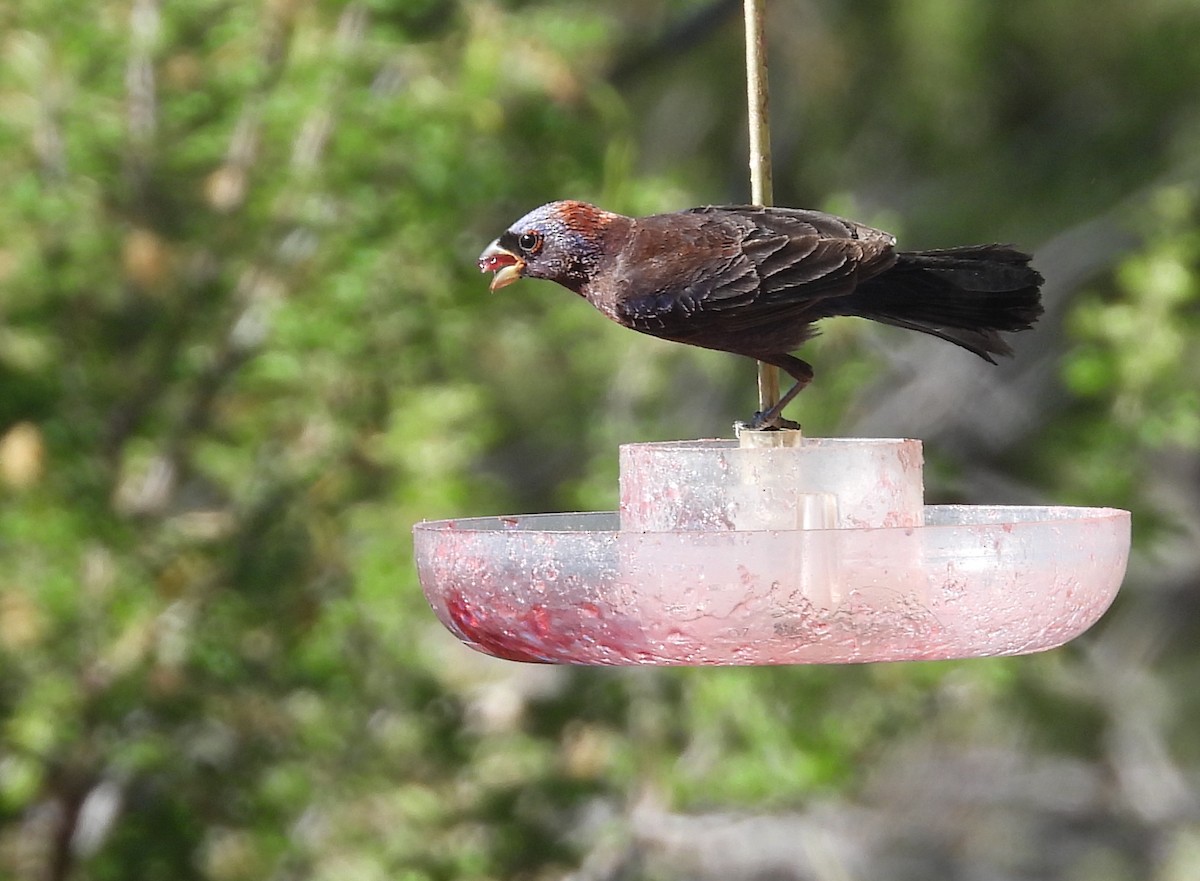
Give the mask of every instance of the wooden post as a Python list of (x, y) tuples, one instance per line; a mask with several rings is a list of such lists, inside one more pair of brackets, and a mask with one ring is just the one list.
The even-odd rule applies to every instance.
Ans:
[[(764, 20), (765, 16), (765, 0), (744, 0), (749, 136), (749, 158), (752, 202), (769, 207), (773, 201), (768, 102), (769, 98)], [(758, 361), (759, 410), (764, 413), (779, 401), (780, 391), (778, 367)]]

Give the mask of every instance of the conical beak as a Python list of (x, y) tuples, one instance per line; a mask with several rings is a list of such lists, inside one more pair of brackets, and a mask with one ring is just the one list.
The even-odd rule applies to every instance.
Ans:
[(494, 292), (518, 280), (522, 276), (525, 266), (525, 261), (520, 257), (507, 249), (500, 246), (498, 240), (491, 243), (482, 253), (478, 260), (478, 265), (481, 272), (494, 272), (494, 276), (490, 284), (489, 289)]

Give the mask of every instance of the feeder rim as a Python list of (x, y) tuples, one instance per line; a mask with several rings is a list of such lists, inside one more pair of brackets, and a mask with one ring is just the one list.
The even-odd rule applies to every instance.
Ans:
[[(1130, 512), (1112, 507), (1013, 505), (928, 505), (923, 507), (926, 515), (936, 518), (935, 522), (922, 525), (893, 526), (845, 527), (799, 530), (793, 529), (699, 530), (693, 529), (657, 530), (586, 529), (587, 521), (618, 522), (618, 511), (574, 511), (482, 516), (419, 521), (412, 526), (416, 532), (433, 534), (443, 532), (488, 532), (547, 535), (609, 535), (614, 536), (704, 534), (718, 535), (777, 534), (802, 532), (821, 533), (859, 533), (868, 531), (882, 535), (935, 530), (1010, 527), (1020, 529), (1039, 524), (1061, 523), (1075, 525), (1088, 522), (1130, 521)], [(538, 522), (574, 519), (582, 528), (538, 528)], [(958, 521), (940, 522), (940, 516), (966, 513), (970, 518)]]

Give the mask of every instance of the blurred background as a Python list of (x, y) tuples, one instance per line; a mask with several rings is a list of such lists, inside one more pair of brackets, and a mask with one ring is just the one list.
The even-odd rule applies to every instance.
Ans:
[(1133, 510), (1135, 557), (1116, 607), (1085, 639), (1043, 656), (952, 663), (768, 669), (569, 669), (494, 662), (463, 647), (437, 625), (416, 584), (409, 530), (421, 518), (615, 507), (618, 443), (725, 435), (756, 406), (753, 362), (632, 335), (554, 285), (530, 281), (491, 296), (473, 258), (516, 217), (550, 198), (580, 197), (629, 214), (748, 199), (741, 4), (719, 0), (457, 0), (192, 0), (6, 0), (0, 17), (0, 877), (19, 879), (338, 879), (612, 879), (1193, 881), (1200, 871), (1200, 4), (1186, 0), (1013, 0), (1009, 2), (770, 0), (769, 25), (777, 203), (831, 210), (895, 232), (911, 248), (1006, 240), (1037, 253), (1048, 313), (998, 369), (940, 342), (851, 319), (833, 320), (806, 350), (818, 379), (790, 412), (813, 434), (921, 437), (931, 502), (1115, 505)]

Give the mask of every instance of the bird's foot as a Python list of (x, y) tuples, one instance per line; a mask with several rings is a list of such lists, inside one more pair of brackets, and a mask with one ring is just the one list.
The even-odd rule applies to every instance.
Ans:
[(801, 430), (801, 425), (796, 422), (782, 417), (779, 413), (768, 410), (756, 412), (748, 422), (740, 422), (735, 425), (738, 430), (764, 431), (791, 430)]

